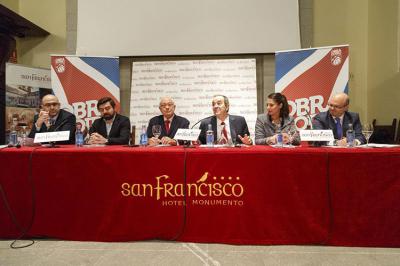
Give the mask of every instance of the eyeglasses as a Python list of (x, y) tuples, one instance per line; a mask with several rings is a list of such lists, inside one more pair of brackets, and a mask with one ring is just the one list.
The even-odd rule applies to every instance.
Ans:
[(57, 106), (61, 104), (60, 103), (47, 103), (42, 105), (45, 107)]
[(166, 104), (161, 104), (160, 107), (163, 108), (175, 106), (174, 105), (173, 103), (168, 103)]
[(341, 106), (330, 104), (328, 104), (329, 107), (335, 109), (342, 109), (346, 107), (348, 105)]

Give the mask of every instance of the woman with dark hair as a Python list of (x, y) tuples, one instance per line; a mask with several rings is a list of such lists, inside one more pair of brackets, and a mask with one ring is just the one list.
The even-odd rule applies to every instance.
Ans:
[(286, 144), (290, 142), (290, 136), (292, 136), (292, 144), (298, 145), (300, 142), (299, 135), (295, 133), (297, 130), (294, 121), (293, 117), (289, 116), (289, 106), (286, 98), (283, 94), (279, 93), (273, 93), (268, 96), (266, 110), (267, 108), (267, 113), (258, 115), (255, 127), (255, 145), (273, 145), (277, 143), (277, 132), (281, 132), (283, 136), (283, 143)]

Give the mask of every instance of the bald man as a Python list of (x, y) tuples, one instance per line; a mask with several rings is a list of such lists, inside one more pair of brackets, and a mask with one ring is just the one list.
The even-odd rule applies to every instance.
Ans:
[(57, 97), (53, 95), (49, 94), (42, 98), (41, 109), (39, 114), (34, 116), (34, 124), (31, 131), (29, 135), (30, 138), (34, 138), (36, 133), (50, 132), (59, 131), (70, 131), (69, 141), (57, 142), (63, 144), (74, 144), (76, 125), (76, 117), (71, 113), (64, 110), (60, 109), (60, 103)]
[[(159, 104), (159, 109), (162, 115), (157, 116), (150, 119), (147, 130), (147, 135), (149, 139), (149, 145), (167, 144), (172, 145), (177, 145), (177, 141), (173, 139), (176, 133), (179, 128), (188, 128), (190, 123), (186, 118), (176, 115), (175, 112), (176, 105), (171, 97), (162, 97)], [(161, 134), (159, 138), (155, 138), (153, 135), (152, 130), (153, 125), (161, 125)]]
[(328, 102), (329, 110), (325, 112), (320, 113), (315, 116), (313, 120), (313, 129), (332, 129), (334, 135), (335, 141), (338, 146), (347, 146), (346, 132), (349, 128), (349, 124), (352, 124), (355, 132), (356, 145), (363, 144), (367, 142), (362, 133), (362, 126), (359, 117), (359, 113), (350, 112), (348, 111), (349, 105), (350, 100), (348, 95), (344, 93), (338, 93), (330, 98)]

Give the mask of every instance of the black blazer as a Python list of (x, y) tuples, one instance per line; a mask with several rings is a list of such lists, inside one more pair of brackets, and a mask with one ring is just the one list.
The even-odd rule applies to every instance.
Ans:
[[(238, 143), (242, 143), (240, 139), (236, 136), (240, 135), (243, 137), (246, 133), (249, 137), (250, 135), (246, 121), (244, 117), (240, 116), (233, 115), (229, 115), (229, 120), (231, 137), (232, 141), (234, 144)], [(208, 129), (208, 124), (211, 124), (214, 134), (214, 140), (217, 141), (217, 120), (216, 116), (212, 116), (203, 120), (200, 125), (201, 132), (199, 136), (199, 140), (202, 144), (206, 144), (206, 132)]]
[(114, 144), (119, 145), (128, 144), (130, 136), (130, 121), (128, 118), (117, 113), (114, 119), (109, 135), (107, 136), (106, 124), (103, 118), (99, 118), (95, 120), (89, 130), (89, 135), (95, 132), (99, 134), (108, 139), (108, 143), (106, 144), (112, 145)]
[(162, 130), (161, 133), (160, 138), (166, 136), (172, 139), (173, 139), (176, 133), (179, 128), (189, 128), (189, 124), (190, 124), (189, 120), (183, 117), (176, 115), (174, 115), (173, 119), (170, 125), (170, 129), (169, 134), (167, 134), (164, 121), (163, 115), (159, 115), (154, 117), (149, 120), (149, 123), (147, 129), (147, 134), (148, 138), (149, 138), (153, 137), (152, 128), (153, 125), (161, 125)]
[[(346, 132), (350, 126), (347, 126), (351, 123), (355, 132), (355, 138), (362, 144), (366, 143), (366, 140), (362, 133), (362, 126), (359, 117), (359, 113), (349, 112), (346, 111), (344, 114), (342, 126), (342, 136), (346, 138)], [(332, 129), (335, 139), (338, 139), (338, 134), (336, 128), (336, 124), (333, 118), (327, 110), (326, 112), (322, 112), (316, 115), (313, 119), (313, 129)]]
[(35, 127), (38, 117), (39, 116), (35, 114), (33, 127), (28, 136), (30, 138), (34, 138), (36, 133), (52, 132), (57, 131), (70, 131), (69, 141), (56, 142), (62, 144), (71, 144), (75, 143), (76, 118), (75, 115), (69, 112), (62, 109), (60, 109), (57, 119), (54, 125), (53, 125), (49, 128), (48, 129), (44, 122), (38, 132)]

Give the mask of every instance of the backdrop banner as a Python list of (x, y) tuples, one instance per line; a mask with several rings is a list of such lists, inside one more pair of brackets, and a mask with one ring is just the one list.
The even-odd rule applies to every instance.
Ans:
[(18, 133), (22, 133), (24, 127), (27, 135), (33, 126), (34, 116), (37, 112), (40, 105), (40, 100), (42, 96), (51, 92), (50, 70), (39, 68), (26, 66), (10, 63), (6, 63), (6, 123), (5, 127), (6, 131), (6, 143), (8, 143), (10, 128), (15, 127)]
[[(169, 96), (173, 98), (176, 104), (176, 114), (187, 118), (192, 126), (201, 119), (213, 115), (211, 102), (214, 95), (219, 94), (226, 95), (229, 99), (230, 103), (229, 114), (240, 115), (246, 118), (250, 133), (254, 136), (254, 130), (257, 113), (256, 65), (256, 59), (224, 59), (220, 60), (198, 60), (133, 62), (132, 71), (132, 85), (131, 89), (130, 118), (133, 125), (146, 125), (153, 116), (160, 115), (159, 105), (160, 97)], [(136, 130), (136, 139), (138, 139), (139, 130)]]
[(55, 94), (59, 99), (61, 103), (61, 107), (75, 114), (78, 123), (89, 128), (94, 120), (101, 116), (96, 107), (98, 98), (109, 96), (115, 101), (117, 110), (120, 111), (120, 91), (119, 86), (120, 82), (119, 71), (119, 58), (115, 57), (98, 57), (82, 56), (60, 55), (51, 55), (51, 68), (52, 86)]
[(327, 110), (327, 103), (331, 95), (341, 92), (348, 92), (349, 68), (349, 45), (343, 45), (341, 46), (321, 47), (317, 48), (286, 51), (279, 51), (275, 53), (276, 70), (275, 73), (275, 91), (285, 94), (289, 102), (291, 111), (290, 115), (294, 116), (297, 125), (299, 129), (305, 129), (310, 123), (312, 117), (319, 113)]

